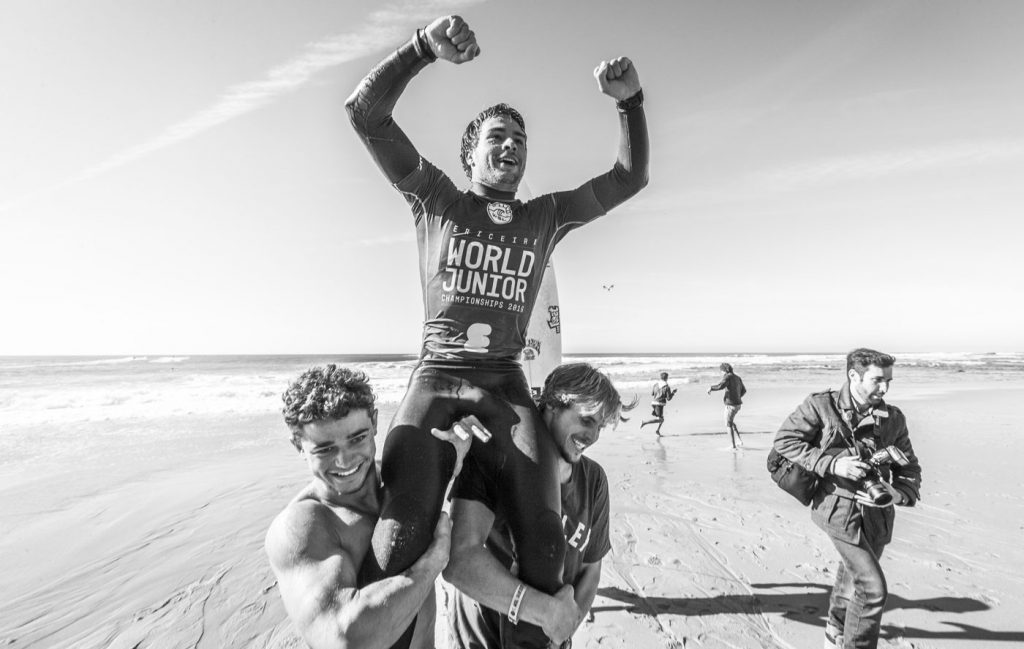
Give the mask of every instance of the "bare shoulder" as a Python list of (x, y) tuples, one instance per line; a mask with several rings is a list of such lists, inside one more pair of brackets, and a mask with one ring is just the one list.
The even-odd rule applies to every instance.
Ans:
[(365, 530), (371, 530), (375, 520), (370, 520), (363, 514), (342, 508), (331, 507), (313, 498), (299, 498), (292, 501), (275, 517), (268, 530), (265, 540), (266, 552), (275, 570), (286, 569), (308, 561), (320, 561), (342, 552), (354, 555), (352, 559), (358, 562), (365, 551), (365, 543), (369, 537)]
[(334, 527), (330, 518), (331, 514), (330, 509), (318, 502), (309, 499), (292, 501), (272, 521), (265, 538), (265, 549), (274, 568), (284, 567), (295, 564), (314, 547), (322, 546), (329, 543)]

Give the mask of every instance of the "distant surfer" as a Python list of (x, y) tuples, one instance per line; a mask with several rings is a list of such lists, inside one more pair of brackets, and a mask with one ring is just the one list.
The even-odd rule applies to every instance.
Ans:
[[(393, 421), (382, 454), (383, 504), (362, 577), (371, 581), (398, 574), (410, 567), (428, 546), (440, 511), (440, 496), (456, 462), (452, 447), (430, 435), (431, 428), (447, 429), (464, 412), (458, 402), (460, 394), (475, 385), (504, 401), (505, 408), (482, 414), (494, 438), (486, 449), (475, 445), (473, 452), (500, 486), (503, 507), (522, 558), (518, 576), (548, 595), (559, 591), (565, 548), (561, 527), (556, 448), (545, 428), (516, 359), (525, 344), (525, 333), (546, 263), (554, 246), (572, 229), (593, 221), (641, 190), (648, 181), (648, 140), (641, 87), (635, 67), (627, 57), (601, 62), (594, 72), (600, 91), (617, 101), (621, 140), (614, 168), (572, 190), (547, 194), (524, 203), (515, 199), (527, 163), (527, 137), (523, 116), (505, 103), (486, 108), (469, 124), (462, 138), (460, 159), (471, 184), (469, 191), (458, 191), (453, 182), (419, 153), (391, 116), (395, 105), (411, 78), (437, 58), (458, 64), (473, 60), (481, 52), (474, 33), (459, 16), (436, 19), (372, 69), (345, 104), (352, 124), (382, 172), (410, 204), (417, 232), (425, 317), (421, 357)], [(538, 626), (508, 623), (506, 647), (547, 647), (548, 641)]]
[(725, 405), (724, 414), (725, 421), (730, 437), (732, 448), (743, 447), (743, 443), (737, 426), (734, 420), (742, 405), (742, 398), (746, 393), (746, 388), (741, 378), (733, 372), (733, 367), (728, 363), (722, 363), (719, 368), (723, 373), (722, 381), (708, 388), (707, 395), (714, 391), (724, 390), (723, 400)]
[(669, 376), (667, 372), (662, 372), (659, 379), (652, 387), (651, 392), (652, 400), (651, 404), (652, 410), (652, 418), (641, 422), (641, 428), (649, 424), (657, 423), (656, 436), (661, 436), (661, 428), (664, 422), (664, 409), (668, 402), (675, 396), (677, 389), (672, 389), (668, 382)]

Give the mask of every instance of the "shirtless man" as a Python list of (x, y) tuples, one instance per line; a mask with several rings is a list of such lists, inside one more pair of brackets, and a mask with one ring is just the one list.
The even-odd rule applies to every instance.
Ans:
[[(447, 514), (442, 513), (434, 529), (432, 542), (408, 569), (392, 577), (367, 584), (357, 582), (357, 572), (367, 552), (380, 509), (381, 485), (375, 460), (375, 440), (377, 417), (373, 393), (364, 374), (332, 365), (311, 368), (290, 384), (284, 395), (284, 418), (292, 433), (291, 442), (305, 458), (313, 478), (272, 522), (264, 543), (288, 615), (307, 644), (314, 649), (386, 648), (416, 619), (411, 646), (420, 649), (433, 648), (435, 612), (434, 583), (449, 559), (451, 524)], [(431, 431), (440, 440), (450, 442), (456, 452), (456, 474), (471, 442), (467, 429), (480, 422), (468, 418), (448, 431)]]
[[(641, 88), (635, 67), (626, 57), (600, 63), (594, 73), (600, 91), (617, 101), (621, 141), (613, 168), (572, 190), (544, 195), (524, 203), (515, 198), (527, 162), (527, 134), (521, 114), (503, 103), (484, 110), (465, 130), (460, 157), (472, 187), (460, 192), (448, 177), (422, 157), (391, 116), (395, 104), (410, 80), (437, 58), (459, 64), (473, 60), (481, 52), (474, 33), (459, 16), (447, 16), (435, 20), (371, 70), (345, 104), (352, 124), (384, 175), (409, 202), (417, 231), (425, 311), (422, 356), (391, 426), (383, 451), (382, 476), (385, 487), (381, 518), (372, 538), (373, 555), (362, 566), (368, 581), (388, 577), (407, 569), (428, 547), (455, 454), (449, 446), (426, 433), (433, 428), (445, 429), (466, 412), (478, 415), (495, 437), (487, 447), (474, 446), (472, 453), (501, 486), (501, 507), (524, 558), (519, 575), (526, 583), (550, 595), (560, 590), (565, 548), (560, 516), (557, 450), (547, 432), (516, 359), (525, 345), (526, 329), (551, 249), (571, 230), (598, 218), (642, 189), (647, 184), (648, 144)], [(520, 623), (505, 646), (544, 647), (548, 641), (538, 627)], [(486, 405), (489, 411), (463, 409), (462, 394), (481, 387), (499, 402)]]

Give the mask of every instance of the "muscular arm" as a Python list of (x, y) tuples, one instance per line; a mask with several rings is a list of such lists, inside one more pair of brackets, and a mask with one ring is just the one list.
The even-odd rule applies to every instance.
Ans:
[[(520, 582), (490, 552), (484, 545), (494, 522), (494, 513), (479, 501), (456, 498), (452, 506), (453, 529), (452, 534), (452, 558), (444, 572), (444, 578), (477, 602), (502, 614), (508, 611), (515, 592)], [(540, 626), (552, 641), (559, 644), (569, 637), (583, 618), (573, 597), (573, 586), (564, 586), (554, 597), (527, 586), (519, 614), (521, 620)], [(596, 587), (596, 583), (588, 599), (592, 603)]]
[(574, 585), (575, 594), (574, 598), (579, 612), (579, 616), (573, 629), (572, 635), (579, 626), (590, 610), (596, 595), (600, 580), (601, 574), (602, 560), (596, 562), (583, 564)]
[(275, 520), (267, 534), (266, 548), (286, 610), (305, 641), (314, 649), (385, 648), (394, 643), (413, 620), (428, 598), (433, 596), (434, 582), (447, 561), (450, 538), (450, 522), (444, 514), (439, 522), (434, 542), (416, 563), (403, 573), (362, 587), (356, 586), (357, 560), (364, 554), (368, 545), (368, 535), (352, 532), (349, 538), (345, 538), (351, 527), (338, 534), (329, 518), (333, 515), (322, 505), (309, 502), (298, 502), (289, 507)]

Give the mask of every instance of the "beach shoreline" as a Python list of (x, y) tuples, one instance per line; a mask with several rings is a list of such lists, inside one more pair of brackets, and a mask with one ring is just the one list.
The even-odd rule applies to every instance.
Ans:
[[(0, 503), (4, 533), (0, 541), (0, 611), (0, 643), (10, 647), (301, 647), (285, 615), (261, 547), (270, 521), (308, 479), (304, 461), (287, 443), (287, 433), (276, 411), (263, 412), (203, 412), (150, 421), (128, 418), (113, 424), (94, 421), (95, 444), (0, 472)], [(667, 408), (662, 439), (638, 424), (650, 411), (641, 379), (624, 395), (641, 401), (626, 421), (587, 453), (604, 466), (610, 480), (612, 552), (606, 558), (592, 616), (577, 632), (574, 647), (819, 647), (836, 557), (826, 536), (810, 522), (809, 511), (772, 485), (763, 464), (776, 427), (809, 391), (821, 389), (824, 375), (804, 376), (798, 382), (763, 381), (737, 367), (750, 389), (737, 420), (746, 448), (733, 452), (723, 426), (721, 394), (705, 395), (707, 381), (687, 381)], [(880, 646), (922, 649), (996, 649), (1024, 642), (1015, 612), (1024, 609), (1024, 553), (1018, 546), (1024, 519), (1024, 485), (1014, 465), (1024, 443), (1015, 432), (1015, 408), (1024, 398), (1024, 379), (904, 382), (898, 368), (890, 401), (904, 410), (924, 472), (921, 505), (897, 511), (895, 538), (882, 559), (891, 589)], [(45, 426), (21, 428), (26, 449), (44, 443)], [(382, 406), (381, 421), (389, 421), (395, 405), (390, 401)], [(439, 624), (436, 634), (443, 648), (446, 630)]]

